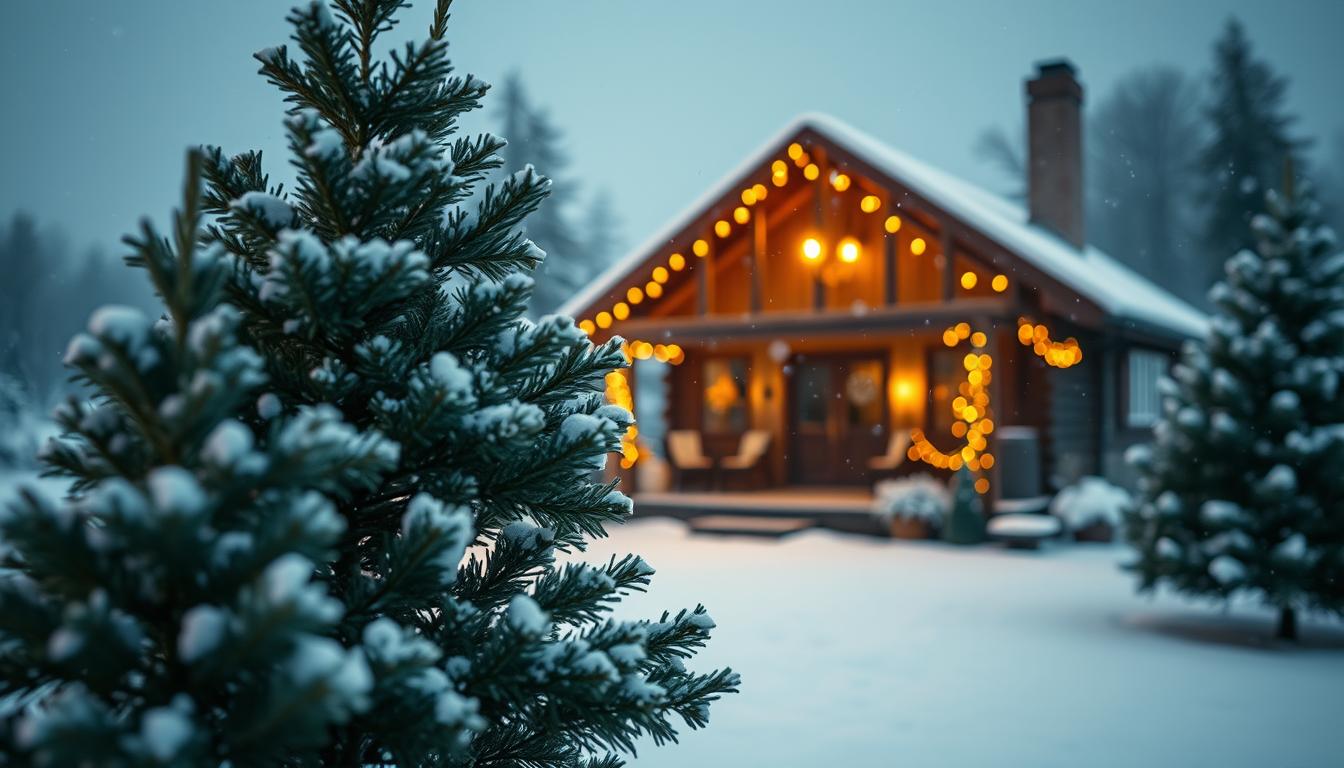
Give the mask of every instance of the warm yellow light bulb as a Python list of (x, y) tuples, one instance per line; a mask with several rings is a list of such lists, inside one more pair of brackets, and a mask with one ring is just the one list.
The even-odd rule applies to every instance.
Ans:
[(693, 242), (692, 249), (695, 256), (703, 258), (708, 254), (709, 250), (708, 242), (702, 239), (698, 239)]
[(803, 170), (804, 178), (810, 181), (817, 179), (819, 175), (819, 167), (815, 164), (808, 164)]
[(715, 223), (714, 228), (715, 234), (720, 238), (727, 238), (731, 232), (731, 224), (725, 220), (719, 220)]
[(1018, 337), (1021, 344), (1031, 344), (1033, 340), (1034, 328), (1032, 324), (1028, 323), (1023, 323), (1018, 330)]
[(646, 284), (645, 289), (644, 289), (647, 296), (652, 299), (656, 299), (660, 298), (663, 292), (662, 284), (651, 281)]
[(768, 194), (768, 189), (763, 183), (758, 183), (753, 185), (752, 189), (758, 202), (766, 199)]
[(787, 172), (776, 172), (772, 174), (771, 182), (777, 187), (784, 187), (788, 182), (788, 177)]
[(978, 282), (978, 277), (974, 272), (966, 271), (961, 275), (960, 282), (962, 287), (967, 290), (974, 289)]
[(734, 220), (739, 224), (746, 224), (750, 218), (750, 211), (745, 207), (740, 206), (734, 209), (733, 216)]
[(844, 192), (851, 186), (851, 180), (849, 176), (843, 173), (833, 173), (831, 177), (831, 183), (834, 189), (839, 192)]
[(968, 338), (971, 332), (969, 324), (965, 322), (960, 322), (954, 326), (955, 332), (960, 339), (964, 339)]
[(668, 270), (662, 266), (656, 266), (652, 272), (652, 278), (657, 283), (666, 283), (670, 276)]
[[(974, 487), (978, 494), (983, 495), (987, 494), (990, 488), (990, 481), (986, 478), (983, 477), (976, 480)], [(983, 458), (980, 465), (984, 466)]]
[(587, 335), (591, 335), (596, 331), (596, 327), (592, 320), (584, 319), (578, 325), (581, 330)]
[(974, 347), (984, 347), (987, 341), (987, 337), (985, 333), (977, 331), (971, 335), (971, 342)]
[(921, 255), (925, 252), (927, 245), (923, 238), (916, 237), (911, 242), (910, 248), (913, 255), (917, 256)]
[(633, 286), (627, 290), (626, 294), (627, 300), (631, 305), (637, 305), (642, 302), (644, 295), (642, 289), (637, 286)]
[(598, 327), (605, 329), (610, 327), (612, 323), (612, 317), (607, 311), (601, 311), (596, 316), (596, 323)]
[(860, 205), (861, 210), (866, 213), (872, 213), (878, 210), (881, 206), (881, 199), (874, 195), (868, 195), (862, 198)]
[(815, 261), (821, 257), (822, 249), (820, 242), (815, 238), (806, 238), (802, 247), (802, 251), (804, 258), (810, 261)]
[(744, 205), (754, 205), (756, 201), (756, 195), (753, 188), (749, 188), (742, 191), (741, 196), (741, 200)]
[(669, 256), (668, 265), (673, 271), (682, 271), (686, 265), (686, 259), (681, 253), (674, 253)]
[(624, 320), (628, 318), (630, 313), (630, 306), (624, 302), (617, 302), (612, 309), (612, 314), (616, 320)]
[(849, 264), (856, 263), (859, 259), (861, 250), (859, 242), (850, 236), (842, 240), (839, 246), (838, 252), (838, 256), (841, 262)]
[(891, 215), (886, 218), (884, 225), (886, 232), (891, 233), (895, 233), (899, 231), (902, 223), (900, 217), (895, 215)]
[(782, 160), (775, 160), (772, 164), (772, 173), (777, 175), (780, 174), (787, 174), (788, 165)]
[(959, 337), (954, 329), (948, 328), (943, 334), (943, 340), (946, 346), (951, 347), (955, 347), (959, 341)]
[(1008, 279), (1005, 275), (999, 274), (992, 279), (991, 284), (992, 289), (996, 292), (1004, 292), (1008, 286)]
[(800, 143), (795, 142), (790, 144), (787, 150), (787, 153), (790, 158), (795, 160), (803, 154), (803, 148)]

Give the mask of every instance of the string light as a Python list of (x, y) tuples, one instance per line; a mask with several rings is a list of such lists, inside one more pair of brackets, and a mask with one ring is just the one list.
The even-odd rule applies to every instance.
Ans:
[(651, 281), (649, 281), (645, 286), (644, 290), (647, 296), (652, 299), (656, 299), (660, 298), (663, 292), (663, 288), (661, 284)]
[(918, 256), (923, 254), (926, 249), (926, 241), (922, 238), (916, 237), (911, 242), (910, 248), (913, 255)]
[(600, 311), (596, 316), (596, 323), (599, 328), (605, 329), (610, 327), (612, 322), (612, 316), (606, 311)]
[(966, 290), (970, 290), (974, 289), (978, 282), (978, 277), (973, 271), (966, 271), (961, 275), (960, 282), (962, 287)]
[(667, 282), (670, 276), (668, 270), (662, 266), (657, 266), (652, 271), (652, 278), (655, 283), (663, 284)]
[(733, 216), (734, 220), (739, 224), (746, 224), (750, 218), (750, 211), (745, 207), (740, 206), (734, 209)]
[(804, 167), (803, 172), (805, 179), (812, 181), (817, 179), (819, 175), (819, 167), (815, 164), (810, 163)]
[(868, 195), (862, 198), (860, 205), (861, 210), (865, 213), (872, 213), (878, 210), (881, 206), (881, 199), (874, 195)]
[(631, 286), (626, 293), (627, 301), (632, 305), (637, 305), (641, 303), (644, 297), (643, 291), (637, 286)]
[(841, 262), (848, 264), (856, 263), (860, 257), (861, 247), (858, 240), (852, 237), (847, 237), (841, 240), (838, 250), (838, 256)]
[(1068, 368), (1082, 361), (1083, 355), (1081, 348), (1076, 339), (1071, 337), (1063, 341), (1053, 341), (1045, 324), (1033, 324), (1025, 318), (1019, 318), (1018, 337), (1020, 343), (1031, 348), (1035, 354), (1045, 360), (1048, 365), (1059, 368)]
[[(952, 400), (951, 408), (954, 421), (950, 429), (953, 437), (965, 442), (954, 451), (944, 452), (935, 447), (921, 429), (912, 429), (911, 434), (912, 443), (907, 452), (908, 459), (926, 463), (937, 468), (958, 471), (965, 465), (973, 472), (983, 472), (994, 465), (993, 455), (985, 452), (988, 446), (985, 436), (993, 432), (988, 386), (992, 380), (992, 356), (972, 351), (963, 356), (963, 366), (966, 370), (966, 380), (958, 386), (959, 395)], [(962, 322), (946, 329), (941, 336), (945, 345), (952, 348), (969, 339), (973, 347), (982, 347), (988, 336), (981, 331), (973, 331), (968, 323)], [(982, 476), (975, 481), (975, 490), (982, 495), (989, 492), (989, 480)]]
[(806, 238), (802, 247), (802, 253), (805, 259), (809, 261), (814, 261), (818, 260), (822, 252), (822, 248), (820, 242), (815, 238)]
[(743, 204), (749, 206), (754, 205), (757, 201), (754, 189), (752, 188), (747, 188), (741, 194), (741, 200)]
[(1008, 288), (1008, 279), (1004, 274), (999, 274), (992, 279), (991, 284), (992, 289), (996, 292), (1002, 293)]
[(591, 336), (597, 330), (593, 321), (586, 319), (580, 321), (579, 328), (587, 335)]
[(611, 313), (616, 320), (624, 320), (628, 318), (630, 314), (630, 306), (624, 302), (617, 302), (613, 307)]
[(833, 172), (830, 179), (832, 186), (838, 192), (844, 192), (850, 187), (851, 181), (850, 177), (846, 174)]
[(795, 161), (800, 157), (801, 157), (804, 151), (803, 147), (798, 143), (796, 142), (789, 145), (787, 152), (788, 156)]
[(668, 266), (674, 271), (682, 271), (686, 265), (686, 258), (680, 253), (674, 253), (669, 256)]
[(698, 257), (703, 258), (708, 254), (709, 250), (708, 242), (702, 239), (696, 239), (692, 245), (692, 252)]
[(731, 224), (725, 220), (719, 220), (715, 223), (714, 228), (715, 234), (720, 238), (727, 238), (731, 232)]
[(768, 189), (763, 183), (758, 183), (753, 185), (752, 189), (758, 202), (766, 199), (768, 194)]

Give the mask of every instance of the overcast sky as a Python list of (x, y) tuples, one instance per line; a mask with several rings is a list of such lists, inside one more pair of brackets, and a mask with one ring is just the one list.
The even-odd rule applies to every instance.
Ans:
[[(1076, 63), (1092, 99), (1134, 68), (1162, 62), (1202, 75), (1209, 66), (1211, 42), (1231, 14), (1243, 19), (1258, 53), (1293, 79), (1288, 100), (1303, 135), (1324, 137), (1343, 129), (1344, 1), (1230, 0), (1197, 2), (1041, 0), (887, 1), (684, 0), (668, 3), (627, 0), (459, 0), (449, 38), (458, 67), (496, 83), (515, 69), (565, 132), (575, 172), (586, 189), (607, 188), (614, 196), (628, 243), (638, 243), (797, 113), (818, 110), (833, 114), (935, 165), (989, 187), (1003, 184), (971, 151), (978, 132), (994, 122), (1013, 128), (1022, 121), (1021, 82), (1035, 60), (1066, 55)], [(5, 72), (0, 77), (0, 216), (20, 207), (66, 229), (74, 241), (112, 244), (145, 213), (160, 218), (177, 199), (184, 149), (194, 143), (219, 143), (229, 151), (264, 148), (273, 174), (284, 175), (280, 100), (256, 72), (251, 52), (286, 40), (285, 10), (293, 3), (279, 0), (4, 0), (0, 16)], [(431, 2), (420, 0), (407, 14), (396, 39), (422, 34)], [(487, 127), (490, 106), (471, 126)]]

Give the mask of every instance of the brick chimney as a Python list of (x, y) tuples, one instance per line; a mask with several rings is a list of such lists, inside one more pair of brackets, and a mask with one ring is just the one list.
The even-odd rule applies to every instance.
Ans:
[(1085, 245), (1083, 199), (1082, 135), (1081, 117), (1083, 94), (1074, 66), (1065, 58), (1037, 63), (1036, 77), (1027, 81), (1028, 185), (1030, 221), (1048, 228), (1076, 247)]

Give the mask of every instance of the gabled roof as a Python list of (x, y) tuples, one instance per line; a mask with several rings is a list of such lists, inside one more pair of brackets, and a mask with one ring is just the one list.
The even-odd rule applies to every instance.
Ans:
[(977, 232), (1095, 304), (1110, 316), (1145, 330), (1184, 336), (1202, 336), (1208, 324), (1207, 316), (1107, 254), (1089, 245), (1081, 251), (1046, 229), (1029, 221), (1025, 208), (921, 162), (826, 114), (804, 114), (790, 123), (655, 234), (610, 267), (560, 308), (562, 315), (582, 312), (611, 292), (652, 253), (664, 247), (705, 211), (736, 191), (741, 179), (776, 156), (786, 143), (808, 130), (859, 158)]

